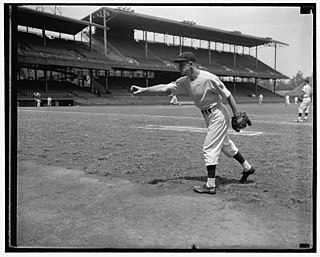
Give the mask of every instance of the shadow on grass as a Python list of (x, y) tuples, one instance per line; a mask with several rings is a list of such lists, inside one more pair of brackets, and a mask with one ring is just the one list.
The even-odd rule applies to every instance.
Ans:
[[(207, 180), (207, 176), (181, 176), (183, 177), (179, 177), (164, 179), (154, 179), (151, 181), (147, 183), (149, 184), (153, 184), (164, 183), (169, 181), (186, 180), (193, 180), (203, 182), (205, 183)], [(219, 185), (236, 184), (240, 183), (239, 182), (239, 179), (230, 179), (218, 176), (217, 177), (217, 183), (219, 183)], [(249, 179), (246, 183), (252, 183)]]

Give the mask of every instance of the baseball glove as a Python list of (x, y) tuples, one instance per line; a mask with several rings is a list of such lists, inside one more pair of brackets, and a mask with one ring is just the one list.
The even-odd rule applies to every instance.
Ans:
[(303, 97), (299, 96), (301, 97), (298, 97), (298, 102), (302, 102), (303, 101)]
[(249, 119), (245, 112), (239, 112), (239, 113), (233, 116), (232, 119), (232, 127), (236, 132), (240, 132), (240, 130), (245, 128), (247, 125), (247, 123), (250, 127), (252, 124), (251, 120)]

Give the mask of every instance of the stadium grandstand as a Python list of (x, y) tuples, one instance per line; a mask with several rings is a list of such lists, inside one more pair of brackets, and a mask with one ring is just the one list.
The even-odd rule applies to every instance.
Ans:
[[(18, 100), (19, 106), (35, 106), (33, 95), (37, 91), (41, 96), (42, 104), (46, 105), (46, 97), (51, 96), (53, 100), (53, 105), (100, 105), (123, 104), (169, 104), (169, 97), (161, 95), (134, 96), (129, 89), (132, 84), (148, 87), (157, 83), (166, 83), (176, 80), (180, 75), (177, 65), (172, 61), (183, 51), (193, 51), (196, 55), (200, 68), (216, 74), (225, 84), (234, 95), (237, 102), (257, 102), (257, 96), (262, 93), (266, 102), (282, 102), (284, 98), (276, 93), (276, 81), (287, 77), (258, 59), (258, 47), (264, 46), (275, 47), (275, 61), (277, 47), (288, 45), (270, 38), (262, 38), (243, 34), (238, 31), (227, 31), (198, 25), (194, 22), (186, 21), (177, 21), (136, 13), (128, 8), (111, 8), (103, 7), (79, 20), (26, 7), (19, 6), (16, 11), (17, 31), (17, 82)], [(274, 90), (270, 91), (258, 85), (262, 79), (274, 80)], [(189, 96), (183, 96), (178, 99), (183, 102), (190, 102)], [(250, 55), (252, 48), (255, 52), (255, 56)]]

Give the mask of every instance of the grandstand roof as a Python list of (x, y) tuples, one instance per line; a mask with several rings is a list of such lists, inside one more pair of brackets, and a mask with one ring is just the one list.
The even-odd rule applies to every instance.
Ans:
[(58, 15), (56, 15), (44, 12), (40, 12), (29, 8), (19, 7), (18, 10), (17, 19), (18, 25), (36, 28), (40, 29), (44, 28), (47, 30), (74, 35), (82, 31), (85, 27), (92, 26), (98, 27), (103, 29), (104, 27), (101, 25), (88, 22)]
[[(176, 35), (184, 37), (206, 40), (228, 44), (245, 46), (247, 47), (251, 47), (273, 43), (273, 44), (288, 45), (288, 44), (268, 38), (265, 38), (248, 35), (235, 31), (227, 31), (193, 24), (189, 24), (172, 20), (132, 12), (104, 7), (103, 7), (92, 13), (92, 22), (99, 24), (103, 24), (103, 11), (106, 10), (107, 24), (110, 27), (129, 27), (133, 29), (137, 29), (150, 31), (160, 33)], [(89, 21), (91, 15), (88, 15), (81, 20)]]

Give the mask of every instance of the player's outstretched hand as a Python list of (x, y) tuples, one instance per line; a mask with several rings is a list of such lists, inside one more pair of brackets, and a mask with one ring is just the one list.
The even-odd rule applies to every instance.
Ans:
[(144, 90), (144, 88), (138, 86), (132, 85), (130, 89), (133, 93), (135, 96), (135, 94), (139, 94), (143, 92)]

